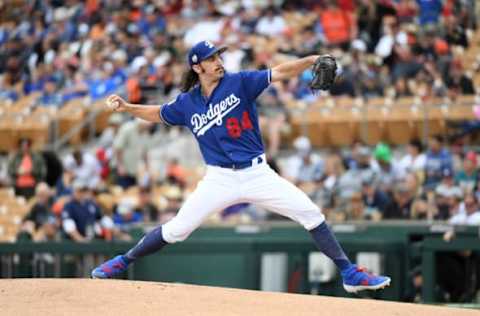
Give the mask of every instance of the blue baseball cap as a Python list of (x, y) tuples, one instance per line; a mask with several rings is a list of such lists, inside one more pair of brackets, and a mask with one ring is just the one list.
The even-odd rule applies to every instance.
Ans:
[(210, 41), (201, 41), (193, 46), (190, 50), (188, 54), (188, 60), (190, 67), (201, 62), (202, 61), (212, 56), (217, 53), (221, 54), (228, 49), (226, 46), (223, 46), (218, 48), (213, 45)]

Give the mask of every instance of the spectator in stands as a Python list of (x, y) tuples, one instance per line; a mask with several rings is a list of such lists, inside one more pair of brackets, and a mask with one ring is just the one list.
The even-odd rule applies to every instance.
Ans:
[(56, 151), (52, 149), (43, 149), (41, 153), (46, 165), (46, 172), (45, 181), (50, 187), (54, 187), (58, 181), (62, 177), (63, 167), (62, 162)]
[(450, 153), (447, 149), (443, 147), (443, 138), (440, 136), (432, 136), (429, 141), (429, 149), (426, 155), (425, 172), (425, 185), (427, 189), (433, 190), (436, 186), (441, 181), (444, 169), (453, 170), (452, 157)]
[(408, 97), (413, 95), (407, 82), (406, 78), (399, 78), (394, 84), (394, 85), (395, 98)]
[(108, 120), (108, 126), (102, 133), (99, 138), (98, 143), (99, 148), (97, 148), (96, 155), (97, 159), (101, 166), (101, 177), (104, 182), (111, 176), (111, 166), (115, 164), (113, 161), (115, 159), (113, 145), (115, 136), (123, 121), (123, 116), (119, 113), (113, 113)]
[(63, 100), (61, 95), (58, 91), (56, 79), (52, 78), (50, 78), (45, 82), (44, 89), (44, 90), (42, 94), (37, 101), (37, 104), (43, 107), (54, 107), (59, 108), (63, 104)]
[(365, 208), (365, 217), (371, 219), (379, 219), (384, 213), (387, 206), (390, 202), (388, 195), (384, 192), (378, 189), (378, 180), (372, 177), (368, 177), (362, 180), (362, 195), (363, 201)]
[(459, 187), (451, 184), (446, 184), (453, 181), (447, 178), (451, 178), (448, 176), (436, 191), (436, 207), (437, 205), (436, 219), (441, 220), (446, 220), (452, 216), (453, 214), (457, 214), (460, 210), (460, 203), (463, 198), (463, 193)]
[(19, 139), (19, 149), (10, 160), (8, 168), (8, 172), (15, 190), (15, 195), (22, 196), (28, 199), (34, 195), (36, 185), (45, 179), (46, 173), (46, 165), (41, 155), (31, 149), (32, 143), (31, 139), (25, 138)]
[(90, 187), (96, 187), (100, 184), (101, 180), (100, 176), (101, 170), (101, 166), (96, 157), (88, 152), (80, 149), (75, 149), (71, 154), (65, 157), (64, 161), (64, 165), (65, 169), (72, 173), (74, 178), (81, 181)]
[(314, 192), (310, 196), (314, 202), (318, 205), (323, 209), (324, 213), (328, 213), (333, 206), (334, 208), (334, 196), (337, 189), (338, 183), (341, 176), (344, 172), (344, 170), (341, 158), (338, 154), (332, 154), (327, 156), (325, 160), (325, 170), (324, 174), (321, 179), (315, 182), (316, 186)]
[(119, 202), (114, 212), (113, 218), (114, 224), (123, 227), (133, 224), (143, 222), (143, 213), (137, 211), (135, 207), (135, 200), (128, 198), (122, 198)]
[(383, 22), (383, 34), (375, 48), (375, 54), (385, 60), (393, 57), (394, 51), (394, 46), (405, 46), (408, 44), (408, 40), (406, 32), (401, 29), (395, 17), (389, 15), (384, 17)]
[(458, 212), (454, 214), (449, 218), (448, 223), (455, 225), (480, 225), (480, 211), (477, 198), (474, 194), (468, 193), (464, 198), (463, 202), (460, 206)]
[(105, 97), (109, 94), (117, 90), (119, 86), (123, 84), (122, 79), (118, 80), (113, 72), (114, 70), (113, 65), (109, 62), (105, 62), (102, 68), (99, 69), (99, 78), (94, 78), (87, 80), (88, 84), (89, 94), (92, 100), (97, 100), (101, 98)]
[(426, 160), (426, 156), (423, 152), (423, 147), (421, 143), (418, 139), (414, 139), (408, 144), (407, 149), (407, 154), (401, 159), (399, 163), (399, 167), (401, 168), (403, 173), (411, 172), (417, 174), (423, 174), (425, 168)]
[(408, 46), (395, 46), (395, 52), (396, 60), (392, 67), (391, 73), (393, 83), (401, 78), (408, 78), (406, 79), (414, 78), (417, 74), (422, 68), (422, 64), (418, 57), (414, 52), (412, 47)]
[(383, 219), (410, 219), (411, 215), (411, 211), (413, 200), (412, 194), (411, 192), (404, 182), (399, 182), (395, 187), (393, 191), (393, 200), (387, 205), (383, 214)]
[(470, 78), (465, 75), (462, 64), (460, 60), (454, 60), (451, 64), (449, 70), (445, 79), (446, 84), (449, 90), (450, 95), (456, 96), (460, 94), (464, 94), (471, 95), (475, 94), (475, 90), (473, 82)]
[(113, 221), (112, 214), (110, 213), (106, 213), (110, 210), (102, 210), (101, 205), (100, 194), (98, 193), (100, 188), (90, 185), (87, 189), (86, 198), (86, 202), (89, 206), (88, 207), (92, 210), (92, 206), (99, 211), (102, 216), (100, 221), (96, 222), (95, 227), (95, 238), (102, 239), (108, 241), (116, 240), (125, 241), (131, 241), (131, 236), (126, 232), (121, 229), (121, 227), (117, 227)]
[(199, 38), (213, 42), (219, 42), (221, 39), (221, 35), (224, 24), (222, 20), (217, 14), (209, 14), (188, 29), (184, 36), (184, 42), (186, 46), (193, 46)]
[(181, 165), (178, 159), (174, 158), (173, 157), (168, 163), (166, 167), (166, 179), (168, 183), (173, 185), (177, 185), (182, 188), (186, 187), (187, 181), (187, 172), (185, 168)]
[(275, 37), (281, 35), (285, 30), (287, 26), (281, 14), (280, 15), (274, 7), (267, 7), (256, 25), (256, 32), (263, 35), (270, 37)]
[(298, 184), (308, 183), (320, 180), (324, 171), (324, 167), (323, 160), (317, 155), (312, 152), (311, 143), (307, 137), (301, 136), (294, 141), (294, 147), (296, 152), (293, 156), (289, 158), (284, 173), (292, 182)]
[(469, 150), (466, 154), (463, 160), (463, 169), (457, 172), (455, 176), (455, 180), (459, 185), (461, 189), (465, 192), (473, 192), (478, 178), (477, 163), (477, 156), (475, 152)]
[(400, 0), (398, 1), (397, 1), (395, 9), (396, 9), (397, 16), (399, 20), (399, 22), (404, 23), (413, 23), (415, 18), (418, 13), (418, 8), (415, 0)]
[(67, 238), (71, 239), (76, 242), (87, 242), (103, 234), (102, 226), (107, 229), (112, 229), (113, 225), (106, 220), (102, 221), (102, 215), (99, 207), (89, 199), (88, 185), (77, 179), (73, 184), (73, 192), (72, 199), (65, 204), (62, 212), (63, 230)]
[(407, 173), (402, 175), (401, 180), (402, 181), (404, 181), (406, 185), (412, 193), (413, 197), (419, 197), (424, 195), (424, 192), (422, 184), (422, 179), (421, 175), (413, 173)]
[(74, 178), (75, 176), (73, 170), (65, 168), (64, 169), (62, 175), (58, 180), (56, 184), (56, 196), (57, 198), (61, 197), (70, 196), (73, 192), (72, 183), (73, 185)]
[(19, 99), (19, 95), (11, 81), (11, 76), (8, 74), (3, 75), (5, 76), (0, 76), (0, 99), (4, 102), (12, 103), (17, 101)]
[(358, 4), (357, 15), (357, 24), (359, 31), (360, 38), (367, 43), (368, 51), (373, 51), (373, 50), (381, 35), (383, 17), (387, 15), (395, 15), (396, 12), (390, 1), (375, 1), (363, 0)]
[(113, 144), (115, 153), (116, 163), (115, 169), (117, 178), (116, 183), (122, 187), (127, 188), (137, 183), (137, 177), (143, 161), (146, 170), (148, 170), (147, 150), (150, 139), (149, 133), (153, 123), (138, 119), (134, 119), (122, 125), (118, 131)]
[(425, 199), (421, 198), (416, 198), (418, 199), (415, 199), (412, 205), (411, 212), (411, 219), (414, 220), (433, 220), (434, 214), (434, 210), (430, 208), (429, 204), (428, 203)]
[(395, 182), (402, 177), (402, 173), (400, 169), (397, 165), (393, 160), (391, 151), (389, 146), (383, 143), (379, 143), (375, 148), (374, 155), (375, 159), (378, 164), (377, 176), (378, 180), (379, 189), (386, 193), (390, 193)]
[(138, 203), (134, 211), (138, 213), (143, 214), (143, 218), (145, 223), (155, 222), (159, 222), (159, 211), (157, 207), (152, 200), (152, 193), (150, 187), (142, 186), (139, 190), (138, 199)]
[(160, 214), (160, 218), (159, 219), (160, 223), (164, 223), (169, 220), (174, 216), (175, 216), (179, 209), (183, 201), (183, 193), (181, 189), (177, 186), (167, 186), (163, 192), (163, 196), (167, 201), (165, 208), (163, 208)]
[(154, 35), (158, 33), (164, 32), (166, 27), (166, 23), (165, 19), (158, 8), (153, 5), (149, 5), (145, 7), (144, 14), (138, 19), (137, 23), (139, 30), (142, 34), (147, 36), (148, 38), (153, 39)]
[(326, 189), (332, 192), (338, 184), (339, 179), (341, 175), (345, 172), (343, 164), (341, 158), (338, 154), (335, 153), (330, 155), (326, 158), (325, 165), (325, 177), (324, 184)]
[(380, 71), (381, 61), (373, 57), (369, 57), (371, 58), (367, 58), (367, 62), (368, 68), (363, 75), (360, 85), (360, 92), (366, 99), (380, 97), (384, 95), (384, 90), (385, 86), (383, 85)]
[(371, 159), (371, 151), (367, 146), (360, 145), (356, 151), (353, 157), (353, 161), (350, 162), (350, 167), (340, 178), (338, 183), (338, 187), (337, 191), (340, 199), (348, 199), (352, 194), (357, 192), (361, 192), (362, 184), (362, 180), (370, 177), (375, 180), (378, 175), (372, 166)]
[(82, 97), (88, 95), (88, 86), (85, 79), (85, 75), (74, 67), (73, 67), (72, 71), (77, 71), (73, 74), (73, 78), (67, 78), (63, 91), (62, 102), (67, 102), (73, 99)]
[(351, 44), (351, 60), (346, 59), (342, 65), (342, 76), (337, 79), (330, 91), (331, 95), (335, 96), (339, 95), (360, 96), (361, 94), (362, 81), (368, 68), (366, 64), (367, 59), (366, 54), (367, 47), (365, 41), (356, 38)]
[(95, 210), (93, 210), (92, 215), (93, 220), (88, 219), (89, 211), (84, 209), (84, 204), (86, 197), (86, 193), (87, 188), (85, 184), (75, 181), (72, 186), (73, 188), (73, 192), (71, 201), (67, 202), (64, 206), (62, 213), (62, 220), (63, 230), (69, 239), (79, 242), (87, 241), (87, 234), (90, 239), (93, 238), (93, 228), (89, 227), (87, 233), (87, 226), (89, 223), (92, 227), (96, 217)]
[(39, 229), (36, 232), (33, 239), (36, 242), (47, 242), (60, 241), (61, 239), (59, 226), (60, 226), (58, 221), (56, 217), (52, 215), (53, 216), (49, 216)]
[(444, 18), (445, 28), (446, 33), (445, 38), (449, 45), (459, 45), (463, 47), (468, 47), (468, 41), (466, 33), (464, 28), (460, 22), (458, 16), (452, 15)]
[(41, 182), (36, 186), (35, 193), (35, 202), (28, 213), (23, 220), (22, 227), (22, 231), (29, 235), (29, 239), (36, 240), (36, 236), (39, 232), (44, 224), (48, 222), (49, 218), (54, 216), (51, 210), (52, 200), (52, 193), (50, 189), (46, 183)]
[(45, 84), (47, 81), (49, 77), (46, 67), (44, 64), (40, 64), (33, 72), (32, 70), (31, 76), (27, 77), (25, 81), (23, 83), (23, 91), (25, 95), (27, 95), (34, 92), (38, 92), (43, 91)]
[(98, 146), (102, 148), (106, 151), (107, 157), (111, 158), (113, 157), (112, 148), (114, 141), (115, 135), (123, 122), (123, 118), (122, 114), (118, 113), (112, 113), (108, 119), (108, 125), (106, 129), (104, 129), (98, 140)]
[(360, 192), (356, 192), (352, 194), (346, 207), (345, 217), (344, 220), (363, 220), (367, 219), (374, 220), (380, 219), (372, 213), (367, 215), (365, 212), (365, 206)]
[(419, 7), (419, 21), (421, 25), (431, 24), (437, 24), (439, 20), (442, 8), (442, 0), (416, 0)]
[(341, 10), (336, 1), (328, 0), (325, 10), (321, 10), (320, 20), (327, 43), (330, 47), (340, 47), (345, 50), (349, 49), (350, 41), (356, 37), (356, 26), (348, 12)]
[(106, 151), (102, 148), (97, 148), (96, 153), (95, 151), (95, 156), (100, 166), (100, 177), (103, 183), (107, 181), (109, 176), (110, 176), (110, 160), (107, 156)]
[(229, 35), (226, 40), (227, 46), (228, 44), (229, 49), (222, 54), (225, 70), (231, 72), (236, 72), (240, 71), (243, 63), (246, 56), (246, 52), (241, 48), (241, 43), (239, 40), (238, 36), (234, 35)]
[(463, 194), (463, 192), (460, 186), (459, 187), (455, 181), (453, 169), (447, 168), (446, 167), (443, 171), (442, 179), (441, 181), (437, 186), (435, 190), (436, 194), (438, 194), (444, 196), (454, 196), (461, 197)]

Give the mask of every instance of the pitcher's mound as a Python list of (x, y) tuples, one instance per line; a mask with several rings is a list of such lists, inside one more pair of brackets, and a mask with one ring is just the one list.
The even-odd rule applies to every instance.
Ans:
[(217, 316), (239, 315), (244, 316), (291, 315), (360, 316), (364, 315), (373, 316), (457, 316), (479, 315), (478, 311), (370, 300), (337, 298), (317, 296), (266, 292), (177, 284), (114, 280), (64, 279), (0, 279), (0, 315), (24, 315), (142, 315), (196, 315)]

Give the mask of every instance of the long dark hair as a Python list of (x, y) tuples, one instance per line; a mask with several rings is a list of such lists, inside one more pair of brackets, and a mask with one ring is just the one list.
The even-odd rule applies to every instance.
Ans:
[(189, 71), (184, 74), (182, 80), (181, 91), (185, 93), (186, 92), (187, 92), (194, 86), (199, 82), (199, 77), (197, 73), (192, 69), (190, 67)]

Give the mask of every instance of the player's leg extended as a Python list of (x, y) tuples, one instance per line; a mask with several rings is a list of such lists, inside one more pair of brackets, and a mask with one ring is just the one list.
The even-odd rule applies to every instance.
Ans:
[(343, 279), (344, 288), (349, 292), (354, 292), (366, 289), (380, 289), (390, 284), (390, 278), (381, 276), (375, 276), (370, 274), (351, 263), (326, 223), (324, 216), (318, 208), (305, 193), (288, 181), (279, 176), (271, 169), (267, 166), (262, 166), (252, 171), (252, 175), (244, 186), (242, 191), (248, 200), (255, 204), (282, 215), (288, 217), (304, 226), (310, 233), (317, 247), (335, 263), (341, 272)]
[(125, 271), (130, 263), (141, 257), (151, 254), (162, 249), (165, 245), (185, 240), (207, 217), (213, 213), (221, 210), (237, 202), (238, 198), (238, 191), (234, 188), (238, 185), (233, 181), (236, 179), (230, 179), (220, 176), (214, 172), (207, 173), (207, 176), (199, 183), (195, 191), (186, 200), (175, 217), (163, 225), (156, 228), (147, 234), (131, 249), (124, 255), (117, 256), (101, 265), (92, 271), (92, 278), (110, 278)]

